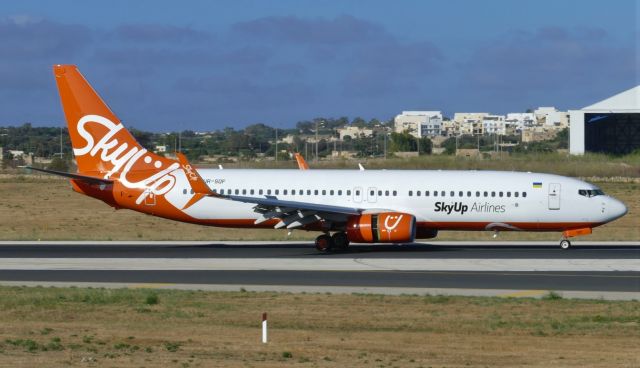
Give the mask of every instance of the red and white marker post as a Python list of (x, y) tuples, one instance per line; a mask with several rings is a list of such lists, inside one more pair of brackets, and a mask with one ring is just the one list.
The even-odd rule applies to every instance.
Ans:
[(267, 314), (265, 311), (262, 315), (262, 343), (267, 343)]

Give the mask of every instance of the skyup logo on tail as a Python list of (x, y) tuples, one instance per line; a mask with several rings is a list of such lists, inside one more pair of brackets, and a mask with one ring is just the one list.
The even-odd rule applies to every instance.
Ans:
[(453, 212), (459, 212), (461, 215), (468, 211), (468, 206), (464, 204), (461, 202), (455, 202), (452, 204), (445, 204), (445, 202), (436, 202), (435, 205), (435, 212), (446, 212), (444, 213), (450, 214)]
[[(107, 179), (116, 173), (120, 173), (118, 179), (123, 186), (130, 189), (140, 189), (144, 190), (136, 200), (137, 205), (141, 203), (149, 194), (162, 195), (168, 192), (175, 185), (175, 178), (168, 174), (181, 166), (177, 163), (173, 163), (163, 169), (163, 163), (159, 160), (154, 161), (146, 149), (133, 146), (129, 147), (129, 143), (119, 141), (115, 136), (124, 127), (120, 124), (116, 124), (104, 117), (97, 115), (87, 115), (78, 120), (77, 127), (78, 134), (87, 142), (83, 147), (73, 149), (75, 155), (79, 157), (86, 155), (99, 158), (104, 163), (111, 164), (111, 168), (103, 177)], [(135, 166), (145, 166), (149, 169), (144, 171), (152, 175), (137, 181), (128, 180), (128, 175)], [(97, 126), (108, 130), (102, 137), (94, 137), (91, 132), (96, 131)], [(94, 129), (86, 129), (88, 125)], [(143, 161), (136, 165), (141, 160)]]

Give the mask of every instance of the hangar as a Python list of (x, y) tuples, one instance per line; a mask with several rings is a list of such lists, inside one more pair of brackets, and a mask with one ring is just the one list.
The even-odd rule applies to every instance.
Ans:
[(570, 110), (570, 154), (582, 155), (586, 152), (593, 152), (617, 154), (625, 154), (640, 149), (640, 85), (579, 110)]

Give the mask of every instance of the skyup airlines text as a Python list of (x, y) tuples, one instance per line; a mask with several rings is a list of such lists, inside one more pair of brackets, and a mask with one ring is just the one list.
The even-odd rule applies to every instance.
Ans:
[(444, 202), (435, 202), (435, 212), (444, 212), (450, 214), (453, 212), (460, 213), (462, 216), (465, 212), (490, 213), (505, 213), (505, 205), (493, 205), (487, 202), (483, 203), (475, 202), (472, 204), (470, 210), (468, 205), (461, 202), (456, 202), (448, 204)]

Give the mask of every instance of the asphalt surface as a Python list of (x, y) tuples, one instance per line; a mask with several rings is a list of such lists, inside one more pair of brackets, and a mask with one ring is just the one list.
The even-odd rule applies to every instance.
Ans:
[[(347, 271), (329, 271), (321, 269), (308, 271), (294, 270), (165, 270), (160, 269), (130, 270), (90, 270), (48, 269), (44, 270), (0, 269), (0, 281), (106, 283), (233, 285), (270, 285), (313, 286), (400, 288), (489, 289), (530, 290), (559, 290), (637, 293), (640, 300), (640, 261), (636, 270), (603, 272), (586, 269), (581, 271), (525, 272), (495, 270), (474, 272), (462, 271), (353, 270)], [(611, 262), (640, 260), (640, 245), (635, 244), (619, 245), (576, 245), (570, 250), (562, 250), (554, 243), (447, 243), (377, 246), (353, 245), (346, 251), (330, 253), (318, 253), (310, 243), (248, 242), (221, 242), (184, 244), (170, 243), (108, 243), (54, 244), (3, 242), (0, 246), (0, 259), (29, 262), (35, 259), (113, 258), (180, 259), (224, 259), (237, 260), (241, 258), (262, 259), (266, 262), (284, 259), (321, 260), (323, 264), (332, 259), (375, 260), (379, 262), (402, 262), (406, 260), (434, 260), (469, 259), (480, 262), (487, 259), (521, 262), (544, 259), (582, 262), (586, 260)]]
[(347, 250), (328, 253), (318, 253), (310, 242), (262, 242), (228, 243), (222, 242), (183, 244), (145, 242), (141, 244), (121, 243), (115, 242), (106, 244), (88, 242), (63, 244), (49, 243), (41, 245), (37, 243), (1, 242), (0, 247), (0, 258), (308, 258), (374, 258), (395, 259), (406, 258), (443, 259), (454, 258), (479, 259), (640, 259), (640, 245), (575, 245), (569, 250), (561, 250), (557, 244), (548, 242), (534, 243), (529, 242), (500, 244), (485, 244), (485, 242), (449, 242), (445, 245), (438, 243), (431, 243), (403, 245), (351, 245)]

